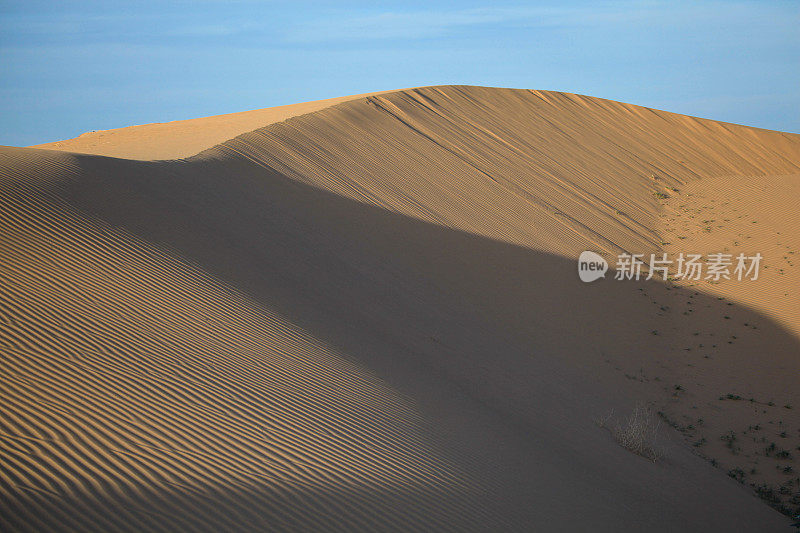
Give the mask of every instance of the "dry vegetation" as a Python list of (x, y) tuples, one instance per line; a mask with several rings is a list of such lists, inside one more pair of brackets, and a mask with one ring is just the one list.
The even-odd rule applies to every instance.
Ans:
[(609, 430), (620, 445), (630, 451), (655, 462), (663, 456), (663, 451), (656, 446), (657, 435), (660, 423), (650, 408), (640, 403), (635, 406), (630, 416), (625, 421), (613, 420), (613, 410), (604, 418), (598, 421), (599, 426)]

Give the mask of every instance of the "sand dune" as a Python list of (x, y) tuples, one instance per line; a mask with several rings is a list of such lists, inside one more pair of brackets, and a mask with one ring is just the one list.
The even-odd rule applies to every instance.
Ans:
[[(0, 287), (0, 342), (4, 370), (0, 470), (3, 526), (23, 530), (258, 530), (757, 531), (784, 530), (789, 520), (754, 496), (751, 483), (775, 506), (789, 511), (800, 487), (794, 459), (800, 452), (800, 333), (795, 263), (800, 136), (732, 125), (566, 93), (451, 86), (398, 91), (292, 109), (288, 115), (229, 115), (230, 129), (210, 132), (218, 118), (198, 119), (199, 136), (181, 122), (116, 131), (104, 146), (65, 141), (59, 148), (115, 157), (30, 148), (0, 149)], [(767, 271), (757, 282), (689, 286), (659, 281), (581, 283), (575, 274), (577, 254), (586, 249), (604, 253), (669, 251), (716, 252), (748, 237), (745, 251), (765, 254)], [(613, 409), (622, 415), (645, 400), (664, 413), (663, 459), (654, 463), (624, 450), (595, 422)], [(725, 474), (742, 469), (742, 484)], [(706, 233), (710, 218), (724, 226)]]
[(249, 111), (192, 119), (140, 125), (114, 129), (87, 132), (75, 138), (32, 146), (38, 148), (141, 160), (168, 160), (185, 158), (244, 133), (296, 116), (313, 112), (336, 104), (371, 95), (384, 94), (376, 92), (327, 99)]

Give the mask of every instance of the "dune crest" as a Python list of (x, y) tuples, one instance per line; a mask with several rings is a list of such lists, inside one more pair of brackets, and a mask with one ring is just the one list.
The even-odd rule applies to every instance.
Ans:
[[(129, 131), (114, 136), (116, 158), (36, 148), (0, 148), (0, 287), (0, 352), (4, 368), (0, 523), (10, 529), (153, 530), (591, 530), (783, 530), (788, 522), (683, 441), (690, 436), (723, 444), (698, 451), (733, 470), (744, 460), (719, 438), (763, 418), (782, 421), (764, 430), (787, 450), (800, 444), (800, 357), (794, 319), (776, 320), (788, 309), (720, 299), (718, 293), (656, 281), (580, 283), (575, 268), (580, 251), (653, 253), (665, 247), (664, 215), (686, 223), (694, 213), (664, 191), (689, 191), (724, 176), (775, 183), (775, 177), (800, 175), (800, 136), (710, 121), (584, 96), (556, 92), (447, 86), (373, 94), (255, 128), (179, 161), (140, 161), (144, 145)], [(672, 423), (659, 436), (665, 458), (656, 463), (623, 450), (595, 421), (612, 411), (627, 413), (639, 402), (649, 402)], [(741, 481), (767, 484), (776, 495), (775, 507), (793, 505), (780, 488), (793, 479), (775, 467), (795, 464), (775, 455), (758, 457), (757, 473)], [(762, 413), (731, 411), (745, 405), (720, 398), (746, 382)], [(182, 138), (179, 124), (174, 136), (183, 151), (199, 145)], [(763, 249), (773, 262), (780, 246)], [(170, 125), (154, 125), (153, 140)], [(772, 295), (780, 283), (765, 276)]]
[(382, 93), (377, 92), (326, 99), (242, 112), (192, 119), (132, 126), (107, 130), (86, 132), (74, 138), (31, 146), (37, 148), (140, 160), (168, 160), (185, 158), (246, 132), (296, 116), (313, 112), (340, 103)]

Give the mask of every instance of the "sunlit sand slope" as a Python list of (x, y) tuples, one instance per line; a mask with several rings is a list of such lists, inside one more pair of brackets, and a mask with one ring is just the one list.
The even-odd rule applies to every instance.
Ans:
[(347, 96), (262, 109), (201, 118), (132, 126), (114, 129), (87, 132), (76, 138), (37, 145), (33, 147), (55, 150), (143, 160), (163, 160), (184, 158), (249, 131), (296, 116), (309, 113), (350, 100), (361, 98), (367, 95)]
[(800, 136), (716, 122), (600, 99), (565, 93), (468, 87), (434, 87), (372, 96), (248, 133), (201, 155), (210, 158), (238, 155), (262, 162), (291, 177), (348, 197), (436, 223), (566, 256), (588, 244), (607, 251), (650, 249), (659, 243), (654, 219), (659, 203), (653, 193), (700, 178), (718, 175), (779, 174), (797, 170), (800, 163)]

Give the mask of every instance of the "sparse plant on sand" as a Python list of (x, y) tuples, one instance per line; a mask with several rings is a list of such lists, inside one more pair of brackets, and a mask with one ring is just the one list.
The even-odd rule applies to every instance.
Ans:
[(617, 442), (624, 448), (636, 454), (646, 458), (654, 462), (663, 457), (663, 450), (656, 447), (656, 440), (660, 422), (651, 410), (645, 405), (640, 403), (635, 406), (631, 415), (625, 421), (613, 420), (613, 410), (605, 418), (598, 420), (598, 425), (609, 430)]

